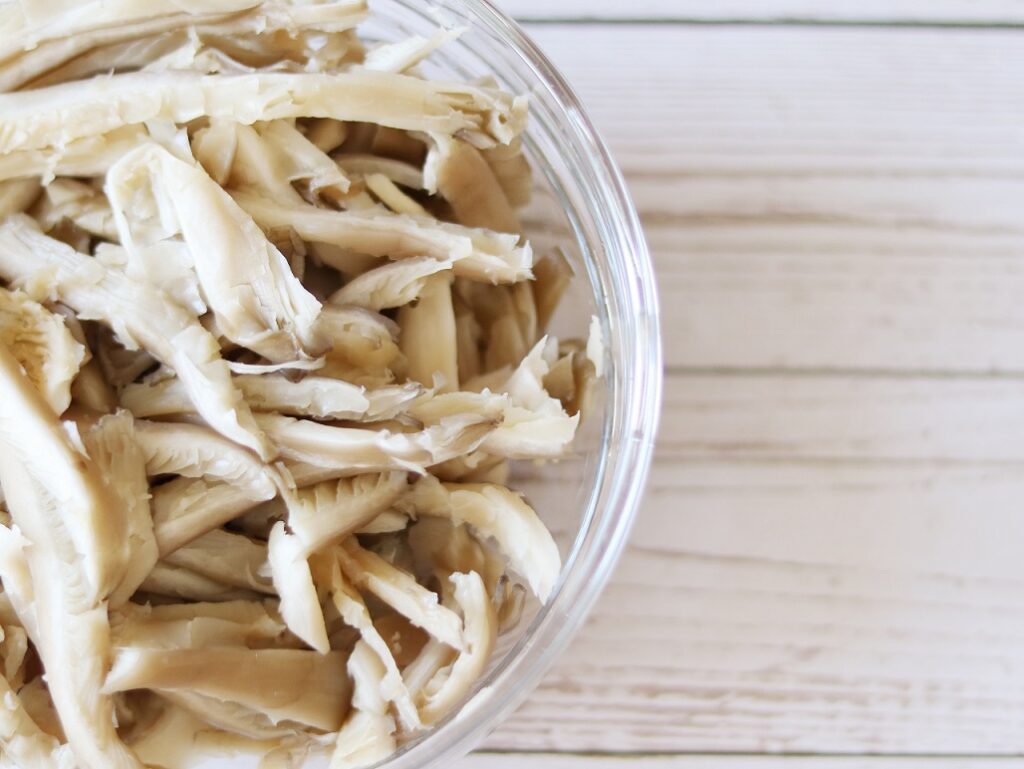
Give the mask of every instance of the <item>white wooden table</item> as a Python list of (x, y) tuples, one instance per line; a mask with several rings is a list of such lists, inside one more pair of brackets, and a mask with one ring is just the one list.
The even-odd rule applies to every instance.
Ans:
[(1017, 765), (1024, 739), (1024, 1), (988, 0), (504, 0), (575, 84), (624, 168), (644, 220), (659, 274), (666, 344), (666, 399), (658, 457), (631, 547), (585, 631), (525, 706), (459, 769), (669, 769), (862, 769)]

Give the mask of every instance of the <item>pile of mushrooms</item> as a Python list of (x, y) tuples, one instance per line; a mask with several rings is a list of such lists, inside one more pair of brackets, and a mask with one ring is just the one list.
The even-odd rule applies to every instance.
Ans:
[(511, 460), (555, 460), (568, 454), (597, 369), (593, 345), (544, 334), (572, 271), (557, 251), (535, 259), (517, 216), (529, 198), (530, 172), (520, 145), (527, 103), (484, 81), (466, 84), (425, 79), (418, 65), (459, 30), (367, 47), (355, 33), (369, 13), (364, 0), (85, 0), (0, 2), (0, 540), (0, 763), (15, 767), (102, 769), (173, 765), (143, 750), (168, 724), (186, 722), (287, 762), (326, 752), (334, 769), (375, 763), (460, 706), (489, 663), (497, 635), (517, 623), (527, 591), (546, 601), (560, 572), (559, 550), (533, 508), (508, 485)]

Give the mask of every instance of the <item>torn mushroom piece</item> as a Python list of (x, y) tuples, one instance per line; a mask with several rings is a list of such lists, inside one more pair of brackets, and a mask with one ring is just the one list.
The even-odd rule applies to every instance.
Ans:
[(353, 682), (352, 710), (342, 729), (338, 732), (330, 762), (329, 769), (355, 769), (373, 765), (389, 756), (397, 747), (395, 736), (395, 722), (388, 712), (387, 703), (382, 693), (387, 672), (385, 666), (366, 641), (360, 640), (356, 644), (348, 660), (347, 671)]
[(407, 489), (406, 472), (391, 472), (368, 474), (324, 482), (299, 490), (288, 504), (288, 527), (291, 533), (301, 544), (301, 552), (308, 556), (357, 531), (389, 508)]
[[(389, 386), (369, 390), (342, 380), (309, 374), (296, 382), (283, 376), (267, 375), (236, 375), (232, 381), (242, 393), (253, 411), (282, 414), (319, 420), (380, 421), (394, 419), (423, 394), (424, 389), (415, 383)], [(127, 386), (121, 393), (121, 404), (138, 417), (165, 417), (192, 413), (194, 409), (182, 384), (176, 377), (155, 382), (144, 382)]]
[(390, 383), (396, 372), (404, 367), (401, 351), (395, 340), (398, 334), (398, 326), (387, 317), (358, 307), (345, 307), (333, 305), (324, 305), (318, 321), (318, 331), (330, 347), (322, 374), (329, 376), (349, 380), (356, 384), (380, 387)]
[(486, 416), (471, 414), (443, 418), (438, 424), (413, 433), (346, 427), (338, 427), (277, 415), (256, 415), (259, 423), (284, 456), (290, 459), (352, 473), (397, 469), (422, 472), (424, 468), (469, 452), (476, 448), (496, 426), (496, 421)]
[(210, 429), (199, 425), (180, 423), (166, 423), (137, 420), (135, 427), (136, 438), (145, 456), (147, 473), (152, 476), (172, 474), (196, 478), (203, 477), (250, 489), (254, 497), (271, 493), (285, 484), (278, 472), (250, 452), (225, 439)]
[(32, 213), (43, 229), (48, 231), (60, 225), (66, 219), (91, 236), (113, 240), (117, 239), (117, 232), (111, 207), (103, 192), (92, 185), (71, 179), (60, 178), (52, 181), (44, 187), (42, 196)]
[(232, 702), (262, 713), (272, 720), (285, 720), (303, 724), (322, 731), (336, 731), (342, 724), (349, 709), (351, 685), (345, 670), (348, 654), (337, 650), (324, 653), (292, 649), (250, 649), (239, 647), (161, 649), (134, 646), (118, 648), (103, 691), (111, 693), (143, 688), (158, 691), (183, 691)]
[(310, 646), (323, 654), (328, 654), (330, 647), (324, 617), (316, 587), (313, 580), (304, 544), (300, 539), (289, 533), (284, 522), (278, 522), (272, 528), (268, 543), (268, 557), (269, 569), (275, 589), (281, 600), (280, 611), (289, 629)]
[(34, 290), (46, 296), (55, 296), (78, 313), (80, 318), (101, 320), (114, 330), (120, 340), (131, 348), (142, 346), (174, 370), (185, 383), (197, 410), (218, 432), (266, 457), (273, 455), (240, 395), (231, 385), (229, 371), (212, 336), (192, 317), (160, 291), (145, 287), (58, 242), (42, 234), (33, 220), (23, 216), (12, 216), (0, 225), (0, 275), (8, 280), (18, 280), (31, 294)]
[[(205, 479), (181, 477), (162, 484), (154, 489), (152, 503), (155, 534), (161, 554), (167, 554), (195, 539), (232, 521), (276, 496), (276, 490), (269, 485), (257, 489), (209, 481)], [(345, 470), (317, 466), (296, 462), (285, 462), (282, 476), (289, 477), (299, 488), (346, 475)], [(264, 538), (270, 534), (268, 528), (261, 534)]]
[(146, 475), (146, 458), (138, 442), (134, 419), (127, 411), (119, 411), (115, 414), (105, 415), (82, 432), (83, 443), (88, 455), (97, 466), (101, 482), (107, 487), (113, 505), (107, 513), (111, 518), (126, 551), (118, 584), (112, 590), (108, 602), (110, 607), (116, 607), (126, 602), (144, 581), (156, 562), (158, 549), (154, 533), (149, 501), (149, 486)]
[(129, 604), (111, 613), (112, 638), (115, 647), (140, 647), (164, 649), (234, 646), (257, 649), (270, 647), (284, 642), (285, 627), (270, 601), (232, 601), (220, 603), (165, 604), (156, 606)]
[(483, 675), (499, 631), (517, 621), (527, 587), (547, 600), (559, 575), (559, 551), (531, 507), (510, 487), (519, 460), (565, 457), (603, 361), (595, 324), (589, 341), (540, 339), (572, 275), (567, 262), (550, 256), (536, 266), (518, 217), (532, 185), (524, 151), (525, 98), (500, 92), (493, 77), (466, 84), (432, 81), (417, 65), (457, 31), (364, 46), (354, 28), (369, 13), (365, 0), (83, 0), (0, 4), (0, 507), (0, 762), (57, 769), (136, 769), (164, 763), (165, 745), (182, 727), (203, 733), (201, 742), (261, 751), (268, 766), (331, 750), (332, 769), (377, 762), (460, 706)]
[(461, 621), (457, 614), (439, 603), (437, 595), (420, 585), (413, 576), (394, 566), (376, 554), (361, 547), (354, 538), (344, 541), (337, 552), (343, 573), (358, 588), (368, 591), (435, 638), (453, 649), (460, 650), (465, 648)]
[(0, 181), (0, 218), (16, 213), (21, 213), (29, 209), (39, 196), (41, 189), (41, 183), (36, 178), (27, 178), (23, 179), (11, 179), (4, 181)]
[[(74, 423), (62, 424), (33, 385), (14, 356), (0, 343), (0, 440), (9, 475), (5, 474), (3, 486), (12, 519), (37, 547), (56, 537), (65, 548), (65, 557), (73, 561), (83, 584), (75, 587), (94, 602), (102, 600), (119, 584), (132, 554), (129, 543), (120, 537), (117, 515), (119, 502), (104, 482), (98, 467), (88, 459)], [(23, 493), (13, 505), (15, 472), (29, 473), (17, 487)]]
[(220, 527), (260, 503), (278, 495), (273, 483), (259, 489), (212, 482), (199, 478), (180, 477), (154, 488), (152, 502), (154, 530), (160, 554), (165, 556), (203, 535)]
[(274, 202), (252, 194), (239, 192), (234, 195), (236, 201), (264, 229), (291, 226), (304, 240), (331, 244), (352, 251), (395, 260), (423, 256), (453, 260), (453, 273), (471, 279), (491, 283), (510, 283), (529, 279), (532, 274), (532, 251), (528, 245), (519, 246), (519, 236), (463, 227), (431, 219), (383, 212), (379, 209), (335, 211), (306, 207), (302, 208)]
[(348, 176), (367, 177), (373, 175), (381, 175), (398, 185), (414, 190), (420, 190), (424, 188), (423, 172), (421, 168), (401, 160), (374, 154), (348, 153), (337, 155), (335, 161)]
[(417, 300), (425, 289), (431, 276), (451, 269), (453, 262), (448, 259), (435, 259), (431, 257), (418, 257), (385, 264), (360, 275), (330, 296), (328, 300), (331, 304), (358, 306), (375, 311), (401, 307)]
[(16, 692), (6, 678), (0, 677), (0, 748), (5, 756), (17, 767), (31, 767), (39, 769), (61, 769), (71, 764), (74, 759), (67, 747), (62, 747), (55, 737), (43, 731), (27, 711)]
[(436, 382), (441, 392), (458, 389), (458, 375), (456, 325), (452, 301), (450, 275), (440, 274), (426, 279), (418, 301), (414, 304), (404, 306), (399, 310), (398, 323), (401, 329), (400, 347), (408, 363), (407, 373), (410, 378), (427, 386)]
[(85, 347), (74, 338), (63, 318), (34, 301), (25, 292), (0, 289), (0, 340), (9, 349), (33, 384), (57, 415), (66, 411), (71, 401), (71, 385), (89, 356)]
[[(51, 81), (57, 82), (118, 69), (110, 63), (97, 69), (80, 71), (64, 63), (73, 64), (89, 53), (150, 40), (190, 28), (199, 36), (234, 37), (241, 42), (252, 36), (289, 32), (339, 33), (350, 29), (367, 16), (365, 0), (341, 0), (308, 6), (246, 0), (204, 0), (187, 6), (156, 7), (151, 3), (119, 4), (115, 6), (100, 2), (82, 4), (72, 13), (61, 14), (63, 7), (31, 6), (29, 11), (18, 5), (0, 16), (4, 45), (0, 46), (0, 90), (14, 90), (28, 83), (38, 83), (43, 73), (48, 73)], [(144, 63), (130, 59), (121, 67)]]
[(321, 306), (291, 272), (286, 260), (249, 218), (202, 168), (183, 161), (157, 144), (143, 145), (120, 160), (108, 173), (106, 190), (113, 203), (120, 236), (129, 253), (180, 233), (183, 238), (204, 297), (216, 317), (218, 328), (228, 339), (275, 362), (288, 361), (304, 355), (314, 356), (319, 345), (313, 329)]
[(545, 602), (549, 596), (561, 569), (561, 561), (557, 546), (547, 529), (530, 506), (518, 495), (507, 488), (490, 484), (443, 484), (428, 475), (416, 483), (407, 499), (399, 505), (416, 514), (446, 517), (457, 523), (466, 523), (484, 538), (492, 537), (510, 561), (511, 567), (527, 581), (535, 595)]
[(467, 695), (483, 673), (494, 647), (498, 629), (498, 621), (494, 606), (479, 574), (470, 573), (453, 573), (448, 577), (454, 587), (452, 602), (462, 614), (464, 626), (465, 650), (457, 654), (451, 662), (438, 666), (437, 662), (450, 655), (440, 654), (430, 641), (418, 657), (404, 671), (406, 684), (418, 703), (421, 721), (427, 725), (435, 723), (445, 716)]
[(517, 233), (521, 230), (518, 218), (503, 189), (480, 151), (468, 143), (447, 135), (433, 135), (431, 148), (424, 167), (424, 183), (428, 190), (438, 192), (451, 205), (456, 221), (467, 226), (486, 228), (500, 232)]
[[(36, 647), (46, 672), (49, 693), (60, 716), (61, 724), (78, 764), (89, 769), (108, 767), (142, 769), (142, 764), (119, 738), (114, 728), (113, 700), (101, 692), (109, 646), (109, 627), (103, 597), (90, 590), (82, 558), (75, 553), (59, 516), (69, 513), (54, 502), (54, 476), (38, 479), (33, 477), (31, 467), (21, 463), (6, 447), (0, 454), (0, 478), (11, 513), (26, 525), (33, 546), (24, 549), (32, 587), (32, 610), (25, 618), (34, 628)], [(6, 373), (0, 381), (9, 380)]]
[(379, 685), (379, 692), (388, 701), (393, 703), (403, 731), (410, 733), (420, 728), (421, 723), (417, 709), (402, 678), (398, 665), (387, 644), (374, 624), (366, 605), (359, 593), (343, 574), (335, 554), (326, 553), (316, 559), (318, 571), (327, 571), (326, 575), (318, 575), (327, 586), (334, 606), (345, 623), (358, 631), (362, 640), (377, 656), (384, 669)]
[(338, 196), (348, 191), (349, 181), (337, 163), (301, 133), (290, 120), (275, 120), (257, 124), (255, 128), (262, 140), (271, 150), (266, 154), (278, 156), (282, 177), (290, 184), (303, 184), (313, 196), (327, 190)]
[(462, 132), (484, 146), (511, 141), (521, 131), (525, 118), (526, 101), (494, 90), (456, 83), (445, 83), (396, 74), (370, 72), (227, 75), (209, 75), (180, 71), (156, 73), (126, 73), (74, 83), (65, 83), (16, 94), (0, 94), (0, 152), (42, 149), (105, 133), (125, 125), (161, 120), (183, 123), (203, 115), (249, 124), (262, 120), (307, 117), (324, 117), (347, 121), (367, 121), (406, 130), (446, 133)]
[(189, 601), (218, 602), (244, 600), (256, 600), (260, 594), (231, 585), (203, 575), (189, 569), (172, 565), (161, 561), (154, 566), (139, 587), (141, 594)]
[(218, 529), (214, 529), (166, 555), (163, 560), (170, 566), (188, 570), (201, 576), (241, 590), (247, 590), (270, 595), (276, 594), (272, 582), (265, 574), (268, 558), (267, 546), (242, 535)]
[(557, 355), (557, 340), (546, 338), (539, 341), (498, 390), (508, 395), (510, 403), (500, 428), (490, 435), (481, 446), (484, 451), (507, 458), (557, 458), (564, 455), (575, 437), (580, 415), (568, 415), (559, 400), (549, 395), (545, 388), (544, 379)]

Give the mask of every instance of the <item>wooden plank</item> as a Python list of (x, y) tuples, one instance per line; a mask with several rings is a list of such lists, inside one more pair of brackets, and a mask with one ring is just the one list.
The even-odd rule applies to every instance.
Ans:
[(580, 637), (522, 709), (487, 741), (493, 749), (580, 751), (685, 751), (1012, 754), (1024, 752), (1024, 573), (1020, 553), (1024, 522), (1018, 514), (1024, 479), (1020, 468), (869, 465), (668, 461), (659, 463), (633, 542), (612, 584)]
[(623, 562), (584, 631), (524, 707), (488, 740), (488, 748), (523, 751), (875, 753), (898, 754), (1019, 754), (1024, 752), (1024, 535), (1024, 457), (1021, 453), (1024, 386), (1012, 380), (760, 375), (670, 375), (658, 452), (647, 497)]
[(667, 364), (674, 367), (811, 368), (1024, 373), (1024, 161), (1024, 110), (1008, 95), (1021, 90), (1024, 55), (1019, 31), (601, 26), (595, 27), (533, 27), (532, 32), (574, 83), (622, 164), (647, 227), (658, 269), (665, 316)]
[(660, 441), (661, 459), (683, 463), (694, 458), (787, 459), (912, 462), (1024, 462), (1024, 381), (1013, 379), (938, 379), (915, 377), (845, 377), (828, 375), (803, 377), (765, 375), (739, 376), (710, 375), (706, 376), (671, 376), (666, 380), (663, 409), (664, 428)]
[(700, 22), (732, 22), (901, 23), (987, 24), (1020, 23), (1024, 18), (1024, 9), (1015, 0), (932, 0), (926, 4), (915, 0), (861, 0), (856, 3), (829, 3), (818, 0), (722, 0), (649, 0), (562, 0), (558, 4), (539, 0), (501, 0), (499, 6), (515, 17), (531, 19), (588, 20), (669, 20)]
[(798, 757), (690, 755), (680, 756), (610, 755), (593, 754), (585, 755), (514, 753), (510, 754), (478, 753), (467, 757), (455, 765), (455, 769), (519, 769), (525, 766), (535, 769), (639, 769), (884, 769), (1001, 769), (1020, 764), (1016, 759), (990, 758), (903, 758), (883, 757)]

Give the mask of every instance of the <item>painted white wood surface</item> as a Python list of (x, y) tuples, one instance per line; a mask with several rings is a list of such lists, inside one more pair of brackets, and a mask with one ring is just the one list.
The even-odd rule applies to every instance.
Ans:
[(625, 766), (641, 769), (881, 769), (886, 766), (895, 769), (1006, 769), (1008, 762), (1002, 759), (966, 758), (880, 758), (858, 757), (827, 758), (817, 757), (717, 756), (702, 755), (684, 756), (617, 756), (550, 754), (476, 754), (459, 763), (455, 769), (519, 769), (524, 766), (534, 769), (621, 769)]
[(946, 23), (985, 24), (1018, 23), (1024, 20), (1024, 9), (1017, 0), (557, 0), (502, 0), (498, 4), (510, 14), (527, 19), (607, 20), (672, 20), (720, 22), (733, 20), (756, 21), (864, 22), (875, 23)]
[(1024, 52), (1019, 31), (847, 28), (570, 26), (537, 28), (532, 31), (578, 89), (622, 164), (645, 220), (662, 287), (668, 366), (1024, 372), (1024, 264), (1018, 258), (1024, 249), (1024, 110), (1012, 95), (1019, 91)]
[[(629, 767), (633, 768), (1016, 766), (1024, 747), (1024, 192), (1023, 30), (896, 27), (542, 24), (529, 29), (578, 89), (625, 171), (644, 219), (656, 261), (665, 315), (667, 378), (664, 420), (651, 485), (629, 552), (583, 634), (524, 707), (491, 737), (488, 749), (513, 753), (470, 756), (458, 769)], [(525, 15), (655, 16), (768, 19), (783, 16), (990, 23), (1024, 20), (1024, 4), (1013, 2), (725, 2), (539, 3), (516, 0), (504, 4)], [(789, 758), (685, 755), (716, 753), (885, 754), (886, 758)], [(900, 754), (988, 756), (984, 760), (891, 758)]]

